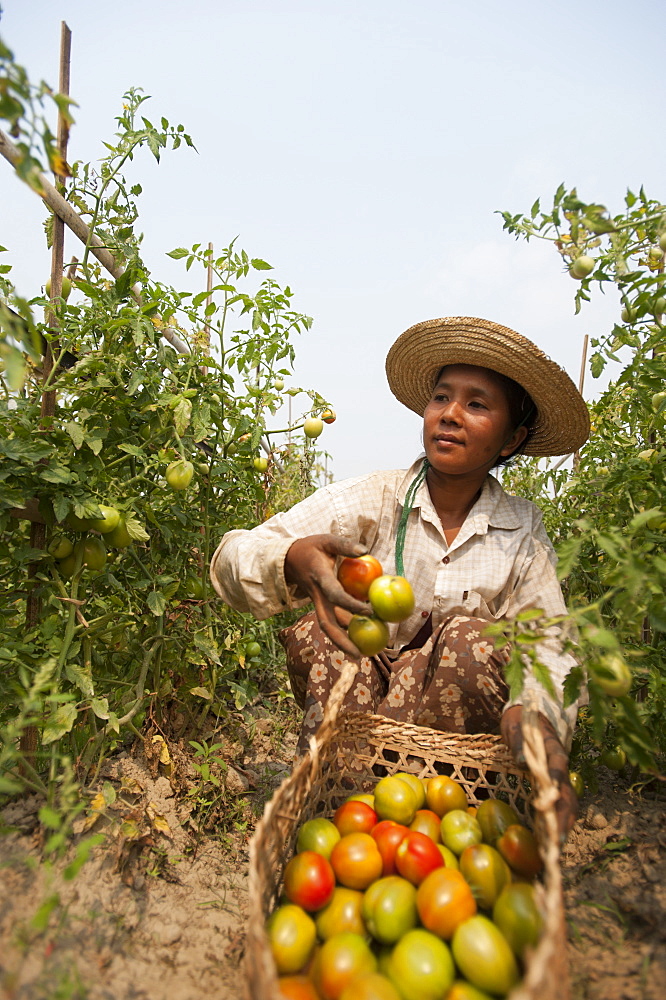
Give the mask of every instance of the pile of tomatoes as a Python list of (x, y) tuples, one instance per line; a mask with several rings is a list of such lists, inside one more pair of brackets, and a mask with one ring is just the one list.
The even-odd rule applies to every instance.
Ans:
[(386, 623), (397, 623), (405, 620), (414, 612), (415, 600), (411, 584), (402, 576), (384, 574), (380, 562), (370, 554), (354, 558), (343, 558), (338, 570), (338, 579), (346, 592), (359, 600), (369, 601), (373, 612), (371, 616), (353, 615), (348, 626), (348, 634), (361, 653), (366, 656), (374, 656), (386, 647), (390, 638)]
[(303, 823), (297, 834), (297, 851), (285, 868), (282, 900), (267, 922), (267, 933), (279, 978), (280, 995), (289, 1000), (482, 1000), (506, 995), (519, 980), (526, 952), (537, 944), (543, 924), (532, 883), (543, 867), (535, 838), (510, 805), (498, 799), (486, 799), (477, 807), (470, 807), (463, 786), (446, 775), (423, 779), (403, 771), (379, 780), (372, 795), (351, 795), (330, 818), (314, 818)]

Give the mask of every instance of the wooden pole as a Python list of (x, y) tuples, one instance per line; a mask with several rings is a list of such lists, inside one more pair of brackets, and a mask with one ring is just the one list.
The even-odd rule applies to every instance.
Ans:
[[(58, 333), (59, 321), (54, 303), (61, 299), (64, 258), (64, 241), (65, 229), (63, 220), (56, 214), (54, 221), (51, 262), (51, 301), (47, 313), (47, 326), (52, 333)], [(41, 604), (35, 579), (38, 568), (36, 562), (28, 565), (28, 589), (26, 603), (26, 628), (29, 632), (37, 626), (41, 613)], [(71, 45), (71, 32), (64, 20), (61, 25), (59, 84), (59, 92), (68, 96), (70, 85)], [(34, 767), (38, 733), (36, 727), (31, 725), (25, 729), (20, 738), (20, 748), (30, 765)], [(48, 389), (42, 393), (41, 406), (41, 425), (47, 427), (56, 410), (56, 394), (54, 389)], [(69, 126), (63, 115), (58, 112), (57, 145), (60, 161), (66, 163)], [(46, 524), (32, 521), (30, 528), (30, 544), (32, 549), (43, 550), (46, 546)], [(47, 342), (42, 367), (42, 384), (46, 384), (53, 367), (53, 348), (51, 342)], [(60, 191), (64, 191), (66, 178), (56, 175), (56, 182)], [(57, 352), (57, 340), (54, 345)]]
[[(206, 310), (212, 301), (213, 269), (212, 259), (213, 257), (213, 243), (209, 241), (208, 248), (207, 285)], [(208, 356), (210, 352), (210, 341), (211, 331), (210, 324), (207, 312), (204, 328), (204, 334), (202, 342), (202, 347)], [(207, 373), (207, 366), (201, 366), (201, 372), (204, 377)]]

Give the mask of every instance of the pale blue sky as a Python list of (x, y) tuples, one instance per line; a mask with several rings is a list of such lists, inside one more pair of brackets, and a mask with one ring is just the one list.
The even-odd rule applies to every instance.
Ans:
[[(69, 158), (90, 160), (101, 154), (100, 140), (111, 134), (124, 90), (134, 84), (152, 95), (145, 115), (183, 123), (199, 149), (165, 154), (159, 167), (146, 152), (127, 174), (145, 185), (141, 201), (145, 256), (155, 276), (184, 290), (192, 284), (179, 265), (164, 256), (172, 248), (211, 241), (219, 248), (238, 234), (240, 246), (274, 264), (276, 280), (296, 290), (295, 307), (315, 317), (314, 329), (299, 340), (296, 383), (315, 387), (330, 399), (339, 416), (319, 441), (332, 452), (336, 478), (410, 464), (419, 449), (420, 420), (395, 401), (385, 384), (384, 357), (395, 336), (417, 321), (443, 315), (476, 314), (514, 327), (529, 336), (578, 380), (582, 337), (606, 330), (619, 309), (611, 296), (574, 318), (573, 284), (550, 247), (516, 242), (503, 232), (497, 211), (527, 212), (538, 195), (548, 204), (558, 184), (577, 185), (580, 195), (620, 212), (627, 185), (661, 198), (666, 146), (661, 73), (666, 10), (658, 0), (562, 2), (479, 0), (472, 5), (445, 0), (305, 2), (122, 0), (104, 6), (85, 0), (4, 0), (0, 34), (32, 76), (56, 84), (61, 19), (72, 29), (72, 93), (79, 102)], [(10, 250), (16, 284), (22, 295), (36, 294), (50, 268), (41, 228), (43, 208), (2, 161), (0, 165), (0, 242)], [(68, 237), (66, 253), (77, 253), (75, 238)], [(588, 377), (586, 396), (597, 389)]]

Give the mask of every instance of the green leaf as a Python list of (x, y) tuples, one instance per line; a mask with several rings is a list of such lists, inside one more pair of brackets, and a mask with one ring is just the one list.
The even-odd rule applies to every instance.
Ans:
[(177, 433), (182, 436), (189, 425), (192, 411), (192, 404), (190, 400), (186, 398), (181, 398), (174, 409), (174, 421)]
[(59, 830), (62, 824), (62, 817), (54, 810), (48, 806), (44, 806), (39, 809), (38, 815), (41, 823), (49, 829), (55, 830)]
[(43, 933), (47, 929), (51, 914), (60, 903), (60, 898), (57, 893), (50, 896), (41, 904), (30, 922), (32, 928), (39, 933)]
[(71, 683), (78, 687), (84, 697), (89, 698), (94, 694), (92, 678), (91, 673), (83, 669), (79, 664), (72, 662), (67, 662), (65, 668), (66, 674)]
[(66, 484), (72, 481), (72, 474), (68, 468), (64, 466), (54, 462), (40, 470), (39, 474), (39, 478), (51, 483), (58, 484)]
[(161, 591), (152, 591), (148, 593), (147, 601), (148, 607), (153, 614), (157, 616), (163, 615), (166, 608), (166, 600)]
[(128, 515), (125, 520), (125, 525), (129, 535), (135, 541), (148, 541), (150, 537), (140, 522), (136, 518), (131, 515)]
[(42, 743), (45, 745), (52, 743), (71, 731), (77, 718), (77, 711), (75, 705), (68, 703), (61, 706), (53, 712), (51, 714), (46, 721), (42, 735)]
[(558, 580), (562, 580), (570, 574), (578, 560), (578, 558), (583, 541), (582, 537), (571, 537), (558, 544), (557, 549), (558, 559), (557, 574)]
[(73, 880), (87, 861), (95, 847), (101, 845), (105, 840), (105, 835), (100, 833), (91, 836), (80, 842), (77, 846), (74, 859), (65, 867), (63, 874), (65, 879), (69, 881)]
[(206, 700), (212, 700), (213, 695), (205, 688), (201, 687), (192, 687), (189, 693), (194, 696)]
[(110, 715), (109, 711), (108, 700), (106, 697), (93, 697), (91, 700), (91, 707), (96, 717), (104, 720), (108, 720)]

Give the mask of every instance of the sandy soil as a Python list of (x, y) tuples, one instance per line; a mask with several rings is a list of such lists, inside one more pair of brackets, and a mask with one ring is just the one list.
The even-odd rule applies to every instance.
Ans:
[[(167, 764), (159, 761), (159, 740), (145, 753), (124, 753), (109, 763), (100, 777), (100, 795), (75, 822), (76, 836), (63, 857), (43, 863), (44, 833), (37, 816), (41, 803), (34, 796), (11, 804), (2, 815), (4, 830), (0, 840), (0, 999), (5, 1000), (84, 1000), (197, 1000), (208, 995), (220, 1000), (238, 1000), (242, 995), (240, 962), (247, 902), (246, 879), (249, 837), (264, 802), (288, 771), (294, 740), (285, 733), (277, 741), (259, 724), (245, 748), (229, 745), (224, 755), (235, 764), (211, 769), (218, 782), (203, 786), (187, 752), (174, 749)], [(666, 991), (666, 793), (655, 783), (639, 792), (631, 789), (625, 776), (603, 772), (599, 792), (583, 800), (582, 815), (567, 845), (563, 861), (573, 995), (577, 1000), (663, 1000)], [(105, 838), (73, 878), (67, 878), (78, 844), (100, 832)], [(206, 796), (204, 829), (193, 820), (194, 799)], [(220, 817), (232, 812), (234, 822), (224, 830)]]

